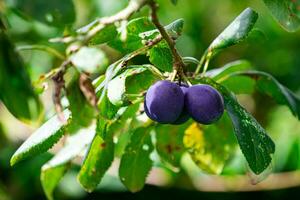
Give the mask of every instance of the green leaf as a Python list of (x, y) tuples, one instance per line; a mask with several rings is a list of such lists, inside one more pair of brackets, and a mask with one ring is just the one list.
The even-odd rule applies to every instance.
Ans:
[(122, 130), (122, 131), (118, 137), (118, 140), (115, 147), (115, 157), (116, 157), (120, 158), (124, 153), (127, 145), (130, 141), (131, 136), (133, 131), (131, 129), (130, 131), (132, 121), (130, 120), (128, 120), (123, 123), (125, 127), (125, 130)]
[(71, 123), (73, 123), (80, 126), (87, 127), (88, 127), (94, 118), (95, 114), (95, 111), (92, 105), (88, 102), (86, 98), (82, 92), (79, 86), (79, 73), (75, 70), (73, 68), (69, 68), (69, 69), (65, 75), (64, 78), (66, 82), (66, 93), (69, 103), (69, 108), (72, 114), (72, 119)]
[(163, 76), (154, 66), (150, 65), (142, 65), (142, 67), (140, 66), (134, 66), (128, 67), (128, 69), (132, 69), (131, 75), (127, 77), (125, 84), (128, 95), (144, 93), (153, 83), (163, 78)]
[(236, 44), (244, 40), (252, 29), (258, 17), (258, 14), (250, 8), (247, 8), (223, 31), (211, 44), (208, 49), (208, 51), (215, 52)]
[(42, 106), (38, 97), (35, 93), (31, 83), (29, 75), (26, 70), (23, 62), (19, 54), (15, 51), (15, 47), (14, 45), (4, 31), (0, 30), (0, 95), (0, 99), (4, 104), (9, 111), (17, 118), (23, 121), (28, 122), (33, 120), (36, 121), (41, 118), (42, 110)]
[(180, 167), (180, 162), (182, 155), (185, 151), (185, 148), (183, 144), (183, 139), (184, 133), (187, 128), (190, 124), (191, 123), (185, 123), (185, 124), (178, 126), (171, 125), (157, 124), (155, 128), (156, 138), (156, 149), (161, 159), (171, 164), (176, 167)]
[(126, 96), (126, 89), (125, 82), (127, 77), (127, 73), (123, 73), (115, 78), (109, 82), (107, 92), (107, 96), (110, 102), (116, 106), (125, 106), (129, 104), (128, 98), (127, 100)]
[(131, 52), (135, 50), (144, 46), (142, 42), (142, 38), (139, 37), (139, 34), (153, 29), (155, 28), (149, 18), (145, 17), (140, 17), (142, 18), (137, 18), (132, 20), (128, 22), (125, 28), (121, 29), (121, 31), (116, 39), (110, 42), (109, 43), (110, 46), (123, 53), (126, 53)]
[(111, 64), (107, 69), (103, 78), (101, 77), (102, 78), (98, 77), (96, 80), (98, 81), (94, 81), (93, 84), (94, 85), (96, 89), (95, 90), (96, 96), (99, 97), (103, 96), (104, 93), (107, 92), (107, 86), (110, 80), (111, 81), (121, 69), (122, 67), (121, 68), (122, 59), (121, 59), (117, 61), (116, 62)]
[(166, 43), (167, 42), (162, 42), (160, 43), (149, 50), (149, 58), (150, 62), (154, 65), (159, 69), (163, 71), (171, 72), (173, 68), (173, 57), (170, 49)]
[(50, 25), (55, 26), (61, 27), (63, 26), (72, 24), (75, 20), (75, 10), (74, 5), (72, 0), (66, 0), (62, 1), (58, 0), (45, 1), (35, 0), (18, 0), (14, 1), (15, 5), (12, 6), (14, 6), (26, 16)]
[[(135, 74), (133, 71), (130, 76), (127, 76), (125, 84), (126, 88), (126, 91), (129, 96), (130, 101), (136, 100), (134, 99), (136, 98), (131, 98), (130, 95), (140, 94), (145, 92), (153, 83), (159, 80), (163, 79), (163, 76), (154, 66), (150, 65), (142, 65), (142, 68), (139, 67), (141, 66), (137, 66), (136, 72)], [(135, 66), (133, 66), (128, 69), (132, 68), (134, 72), (135, 70)], [(137, 72), (141, 72), (139, 73), (137, 73)]]
[(255, 174), (259, 174), (263, 172), (270, 164), (272, 159), (271, 154), (275, 153), (275, 144), (267, 134), (266, 132), (256, 120), (252, 115), (251, 115), (240, 105), (238, 103), (233, 96), (229, 96), (225, 98), (226, 108), (231, 118), (238, 141), (242, 151), (247, 160), (250, 167)]
[(263, 0), (267, 7), (268, 7), (272, 14), (276, 19), (287, 31), (292, 31), (290, 32), (296, 31), (299, 29), (300, 23), (300, 10), (299, 12), (300, 1), (298, 0)]
[(248, 77), (240, 76), (231, 76), (231, 77), (223, 81), (222, 80), (222, 85), (223, 85), (229, 89), (231, 91), (236, 94), (252, 94), (255, 90), (255, 84), (256, 86), (255, 80), (252, 79)]
[(231, 129), (230, 119), (226, 116), (228, 115), (224, 115), (216, 124), (206, 126), (194, 123), (188, 127), (185, 131), (183, 141), (184, 145), (187, 149), (192, 159), (197, 165), (201, 169), (206, 172), (214, 174), (220, 174), (224, 168), (225, 164), (233, 153), (235, 149), (236, 140), (235, 140), (232, 128)]
[[(126, 53), (131, 52), (144, 46), (143, 41), (144, 40), (150, 40), (155, 38), (159, 33), (159, 32), (152, 23), (149, 18), (143, 17), (142, 18), (138, 18), (134, 19), (129, 22), (128, 23), (125, 28), (119, 30), (121, 30), (121, 31), (116, 39), (110, 42), (109, 43), (110, 46), (123, 53)], [(183, 27), (184, 22), (183, 19), (179, 19), (164, 27), (165, 28), (167, 32), (172, 38), (176, 39), (181, 35)]]
[(115, 136), (116, 138), (117, 136), (117, 142), (115, 146), (115, 157), (121, 157), (124, 152), (127, 145), (129, 143), (132, 132), (138, 127), (144, 125), (144, 122), (136, 119), (139, 115), (138, 111), (140, 107), (140, 103), (136, 103), (131, 105), (127, 107), (123, 107), (124, 111), (119, 113), (119, 117), (117, 121), (111, 126), (111, 131), (113, 131)]
[(65, 146), (49, 161), (43, 165), (41, 175), (41, 179), (42, 185), (48, 199), (53, 199), (52, 195), (55, 188), (66, 171), (68, 167), (70, 162), (75, 158), (86, 151), (88, 147), (92, 141), (95, 135), (95, 125), (85, 129), (81, 129), (78, 133), (72, 135), (68, 138)]
[(97, 96), (99, 96), (100, 97), (97, 105), (99, 109), (100, 115), (108, 119), (112, 119), (116, 114), (119, 109), (120, 108), (112, 104), (109, 100), (107, 96), (108, 83), (117, 75), (122, 68), (123, 60), (125, 58), (122, 58), (109, 66), (106, 71), (104, 80), (98, 85), (95, 91)]
[(104, 28), (92, 38), (89, 42), (90, 45), (97, 45), (108, 42), (112, 41), (117, 35), (118, 34), (117, 29), (115, 25), (109, 25)]
[(42, 186), (48, 200), (53, 200), (53, 192), (56, 187), (61, 179), (64, 175), (68, 168), (68, 165), (66, 164), (62, 164), (64, 165), (60, 165), (53, 168), (47, 168), (46, 170), (42, 170), (41, 175), (40, 177)]
[(148, 174), (152, 166), (152, 160), (150, 159), (150, 155), (153, 150), (153, 146), (151, 140), (150, 131), (150, 127), (140, 127), (135, 130), (132, 135), (129, 143), (126, 148), (125, 152), (122, 157), (119, 169), (119, 175), (122, 182), (131, 192), (136, 192), (142, 189), (145, 183)]
[(272, 159), (271, 155), (275, 152), (275, 144), (263, 128), (251, 114), (246, 111), (237, 101), (234, 95), (223, 86), (207, 78), (203, 78), (200, 82), (204, 83), (209, 84), (218, 89), (222, 93), (224, 100), (225, 107), (231, 119), (238, 142), (243, 153), (251, 169), (255, 174), (259, 174), (263, 172), (270, 164)]
[(182, 33), (184, 24), (184, 19), (180, 18), (181, 19), (178, 19), (174, 21), (166, 26), (165, 27), (165, 28), (167, 32), (173, 39), (177, 39)]
[(251, 63), (245, 60), (238, 60), (236, 61), (235, 61), (228, 63), (222, 67), (215, 69), (210, 70), (206, 72), (206, 76), (210, 77), (211, 78), (216, 81), (217, 81), (228, 76), (229, 75), (234, 72), (240, 71), (247, 70), (251, 68)]
[[(59, 120), (57, 115), (55, 115), (38, 129), (22, 144), (14, 154), (12, 157), (10, 161), (11, 165), (13, 165), (31, 156), (34, 156), (42, 153), (46, 151), (52, 147), (62, 136), (64, 133), (64, 124)], [(68, 109), (63, 112), (65, 119), (69, 119), (70, 113)]]
[[(107, 95), (108, 86), (111, 80), (113, 80), (117, 75), (121, 73), (122, 70), (124, 65), (124, 60), (125, 62), (127, 58), (132, 56), (134, 54), (128, 54), (121, 59), (112, 64), (108, 67), (106, 71), (104, 80), (102, 81), (96, 89), (96, 92), (97, 96), (100, 96), (100, 101), (99, 99), (98, 107), (102, 116), (108, 119), (112, 119), (116, 114), (119, 109), (119, 107), (111, 103), (108, 98)], [(154, 74), (159, 77), (162, 77), (161, 73), (154, 67), (150, 65), (144, 65), (144, 68), (145, 67)], [(137, 87), (132, 84), (129, 84), (134, 88)], [(138, 83), (141, 84), (145, 88), (144, 83)], [(144, 82), (148, 84), (148, 81)]]
[(136, 100), (136, 95), (140, 95), (150, 87), (154, 82), (159, 79), (153, 74), (151, 70), (152, 66), (148, 65), (140, 65), (142, 66), (136, 65), (138, 66), (130, 66), (119, 75), (117, 76), (108, 83), (107, 95), (111, 103), (117, 106), (122, 106), (127, 105), (132, 101)]
[(101, 84), (104, 80), (105, 78), (105, 76), (103, 75), (101, 75), (92, 81), (92, 84), (94, 87), (94, 89), (95, 87), (97, 92), (97, 89)]
[[(167, 32), (173, 39), (177, 39), (182, 33), (184, 24), (184, 20), (181, 18), (176, 20), (164, 27)], [(153, 39), (159, 34), (159, 30), (158, 29), (154, 29), (152, 30), (140, 33), (140, 37), (143, 39), (150, 40), (148, 39)]]
[(75, 67), (76, 67), (81, 71), (87, 72), (90, 73), (95, 73), (103, 70), (108, 64), (108, 60), (106, 56), (103, 51), (95, 47), (81, 47), (79, 51), (73, 54), (70, 59)]
[(106, 91), (105, 89), (106, 93), (103, 93), (101, 98), (100, 99), (100, 103), (98, 105), (99, 111), (101, 116), (105, 117), (107, 119), (113, 119), (117, 113), (119, 109), (120, 108), (111, 103), (107, 95), (107, 89)]
[(92, 125), (92, 126), (80, 130), (76, 133), (67, 138), (66, 144), (64, 146), (52, 159), (45, 164), (43, 165), (42, 170), (47, 170), (51, 168), (54, 168), (58, 166), (66, 164), (71, 161), (79, 155), (86, 151), (88, 147), (92, 141), (95, 135), (95, 129), (96, 127)]
[[(124, 69), (124, 66), (128, 60), (128, 58), (131, 58), (137, 55), (135, 54), (137, 53), (133, 52), (132, 53), (125, 55), (125, 56), (109, 66), (106, 71), (104, 80), (98, 85), (95, 92), (96, 92), (97, 96), (100, 96), (100, 100), (106, 95), (109, 82), (122, 72), (122, 69)], [(159, 70), (158, 71), (155, 67), (151, 67), (151, 65), (144, 65), (142, 66), (147, 66), (149, 71), (150, 71), (154, 74), (160, 77), (163, 77)]]
[(246, 77), (252, 81), (256, 83), (255, 87), (258, 91), (271, 97), (279, 104), (285, 105), (289, 107), (289, 108), (295, 117), (296, 116), (299, 120), (300, 118), (300, 98), (297, 96), (287, 88), (285, 87), (281, 84), (272, 76), (271, 75), (264, 72), (256, 71), (247, 71), (245, 72), (238, 72), (234, 74), (233, 75), (230, 79), (236, 77)]
[(108, 169), (112, 163), (114, 156), (114, 152), (113, 133), (109, 131), (109, 122), (102, 118), (99, 118), (97, 126), (97, 131), (89, 150), (87, 155), (83, 163), (80, 171), (78, 175), (78, 179), (80, 183), (86, 190), (90, 192), (94, 190), (97, 186)]

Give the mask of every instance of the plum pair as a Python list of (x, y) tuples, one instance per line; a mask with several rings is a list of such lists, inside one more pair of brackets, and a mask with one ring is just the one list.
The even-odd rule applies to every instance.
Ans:
[(224, 111), (224, 106), (223, 99), (219, 92), (212, 87), (211, 86), (202, 84), (189, 87), (186, 85), (179, 85), (175, 83), (169, 81), (163, 80), (164, 81), (159, 81), (152, 85), (148, 90), (145, 97), (144, 106), (145, 112), (149, 118), (160, 123), (165, 124), (181, 124), (187, 121), (191, 117), (196, 121), (203, 124), (210, 124), (218, 120), (222, 115)]

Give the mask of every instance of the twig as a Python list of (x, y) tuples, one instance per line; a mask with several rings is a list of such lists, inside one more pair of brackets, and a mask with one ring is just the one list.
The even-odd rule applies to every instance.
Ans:
[(79, 85), (80, 89), (84, 95), (87, 100), (92, 106), (97, 107), (97, 102), (98, 100), (94, 89), (90, 79), (89, 80), (89, 76), (85, 73), (81, 73), (79, 79)]
[(54, 77), (54, 76), (62, 71), (65, 71), (65, 69), (70, 63), (71, 65), (71, 61), (70, 60), (66, 60), (58, 67), (53, 69), (47, 73), (43, 75), (42, 74), (36, 82), (34, 82), (34, 85), (38, 85), (42, 83), (48, 79), (50, 79)]
[[(96, 20), (85, 26), (87, 27), (91, 27), (88, 29), (83, 31), (79, 31), (80, 35), (77, 37), (67, 37), (59, 39), (55, 38), (50, 41), (54, 42), (58, 42), (61, 41), (69, 43), (69, 42), (73, 42), (75, 40), (83, 40), (85, 44), (85, 42), (87, 42), (100, 31), (105, 27), (116, 22), (126, 20), (133, 14), (143, 7), (149, 1), (147, 0), (130, 0), (128, 6), (119, 12), (114, 15), (108, 17), (104, 17)], [(71, 62), (67, 59), (59, 68), (53, 71), (51, 71), (55, 73), (50, 73), (48, 77), (52, 77), (59, 73)], [(161, 41), (161, 38), (157, 38), (152, 41), (153, 44), (146, 45), (145, 49), (150, 47), (148, 46), (152, 46), (156, 44), (160, 41)], [(43, 76), (40, 81), (44, 81), (44, 77)]]
[[(88, 40), (98, 33), (100, 31), (106, 26), (120, 21), (126, 20), (133, 14), (143, 7), (147, 2), (149, 0), (131, 0), (126, 8), (125, 8), (116, 14), (112, 16), (101, 18), (96, 20), (97, 25), (93, 25), (92, 29), (89, 31), (88, 32), (86, 39), (87, 40)], [(95, 24), (95, 22), (91, 22), (94, 24)]]
[(70, 43), (76, 41), (83, 41), (83, 43), (86, 43), (92, 38), (99, 32), (107, 26), (115, 23), (118, 22), (126, 20), (131, 17), (134, 13), (141, 9), (148, 1), (149, 0), (130, 0), (126, 8), (125, 8), (119, 12), (114, 15), (97, 19), (82, 28), (76, 31), (80, 34), (76, 36), (69, 36), (61, 38), (53, 38), (48, 41), (53, 42), (57, 42)]
[(182, 77), (184, 64), (181, 57), (178, 52), (175, 46), (175, 42), (169, 35), (163, 26), (159, 21), (157, 14), (158, 5), (154, 0), (150, 0), (149, 3), (148, 3), (151, 9), (151, 17), (152, 21), (156, 27), (159, 31), (163, 38), (167, 43), (172, 53), (174, 61), (173, 66), (175, 72), (176, 70), (181, 78), (181, 75)]
[(63, 109), (60, 98), (61, 94), (62, 91), (65, 86), (64, 75), (66, 68), (70, 63), (70, 61), (69, 60), (65, 60), (59, 68), (60, 70), (52, 77), (53, 83), (54, 81), (55, 87), (53, 97), (53, 101), (55, 105), (55, 109), (57, 113), (60, 120), (65, 123), (66, 121), (66, 120), (63, 114)]
[(64, 122), (65, 120), (63, 113), (63, 107), (60, 99), (62, 90), (64, 87), (65, 81), (64, 83), (63, 74), (61, 70), (59, 74), (58, 72), (52, 79), (54, 83), (55, 86), (53, 96), (53, 100), (55, 107), (56, 112), (60, 121)]
[(144, 47), (143, 47), (132, 52), (126, 56), (125, 57), (124, 61), (126, 61), (126, 62), (138, 55), (145, 53), (145, 52), (160, 42), (163, 38), (161, 35), (158, 35), (157, 37), (152, 40), (148, 41), (147, 42)]

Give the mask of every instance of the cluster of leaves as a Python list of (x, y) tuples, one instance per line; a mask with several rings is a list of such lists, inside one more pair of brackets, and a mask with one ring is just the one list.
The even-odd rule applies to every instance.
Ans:
[[(46, 122), (29, 137), (15, 153), (11, 159), (11, 166), (27, 158), (47, 151), (65, 135), (68, 136), (64, 146), (57, 154), (42, 167), (41, 179), (43, 187), (48, 198), (52, 200), (52, 194), (56, 186), (76, 157), (82, 157), (83, 161), (78, 176), (78, 181), (88, 191), (94, 191), (114, 160), (120, 160), (119, 169), (119, 176), (122, 183), (130, 190), (134, 192), (142, 189), (154, 162), (151, 154), (157, 153), (162, 163), (166, 165), (180, 168), (183, 154), (188, 153), (199, 168), (208, 173), (220, 174), (227, 160), (234, 154), (237, 141), (252, 171), (256, 174), (262, 173), (271, 163), (271, 156), (275, 150), (275, 145), (264, 129), (247, 110), (239, 104), (234, 94), (250, 93), (256, 90), (271, 97), (280, 104), (288, 106), (293, 114), (299, 118), (300, 112), (300, 100), (293, 93), (278, 82), (270, 75), (263, 72), (253, 71), (250, 64), (245, 61), (235, 61), (215, 70), (207, 71), (205, 77), (197, 75), (187, 78), (194, 84), (210, 84), (223, 94), (226, 111), (222, 119), (215, 124), (207, 126), (200, 125), (191, 120), (184, 124), (176, 126), (159, 124), (153, 122), (147, 118), (143, 111), (143, 97), (148, 88), (158, 80), (165, 79), (172, 71), (172, 52), (164, 39), (156, 40), (161, 35), (149, 18), (143, 17), (130, 20), (125, 26), (117, 27), (117, 23), (106, 26), (89, 40), (88, 44), (69, 54), (70, 65), (63, 75), (66, 94), (69, 104), (64, 109), (63, 113), (56, 115)], [(1, 31), (0, 87), (1, 91), (0, 98), (12, 114), (22, 120), (35, 120), (39, 118), (43, 110), (31, 84), (26, 71), (3, 27)], [(209, 46), (204, 55), (204, 61), (209, 61), (215, 55), (223, 50), (244, 40), (251, 31), (258, 17), (256, 12), (249, 8), (241, 13)], [(28, 6), (27, 1), (16, 1), (19, 9), (25, 15), (55, 26), (72, 23), (74, 19), (72, 6), (65, 6), (66, 12), (51, 13), (51, 5), (46, 13), (50, 12), (51, 17), (37, 15), (33, 12), (34, 8)], [(108, 62), (104, 53), (96, 45), (105, 43), (126, 55), (105, 69), (105, 74), (98, 77), (92, 82), (84, 78), (87, 73), (96, 73)], [(183, 20), (179, 19), (164, 27), (173, 40), (180, 37), (183, 26)], [(145, 55), (149, 58), (149, 62), (142, 65), (128, 65), (129, 60), (138, 55)], [(80, 35), (95, 25), (93, 24), (79, 30), (74, 34)], [(16, 92), (22, 96), (23, 101), (14, 101)], [(64, 1), (68, 5), (73, 3), (70, 1)], [(267, 5), (273, 4), (265, 0)], [(62, 115), (66, 122), (60, 119)], [(70, 17), (63, 17), (66, 13)], [(98, 100), (94, 103), (94, 98)]]

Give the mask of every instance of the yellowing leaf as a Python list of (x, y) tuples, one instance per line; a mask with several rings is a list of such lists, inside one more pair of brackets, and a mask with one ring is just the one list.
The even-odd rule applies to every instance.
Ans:
[(206, 145), (204, 140), (205, 140), (203, 131), (197, 123), (193, 123), (185, 132), (184, 140), (184, 144), (186, 148), (188, 148), (193, 161), (203, 170), (208, 172), (211, 173), (219, 174), (222, 170), (223, 166), (221, 166), (217, 163), (214, 163), (213, 160), (212, 154), (208, 152), (206, 152)]
[(219, 174), (221, 173), (226, 162), (230, 156), (234, 149), (235, 142), (231, 128), (227, 128), (227, 123), (230, 127), (230, 124), (227, 120), (227, 116), (225, 116), (216, 124), (207, 126), (203, 126), (196, 123), (191, 124), (186, 130), (184, 135), (183, 142), (185, 147), (188, 151), (191, 156), (192, 160), (196, 163), (199, 168), (206, 172), (214, 174)]
[(203, 133), (202, 129), (200, 129), (199, 125), (197, 123), (193, 123), (186, 129), (184, 139), (183, 139), (185, 147), (188, 148), (200, 148), (202, 147), (204, 142), (203, 141)]

